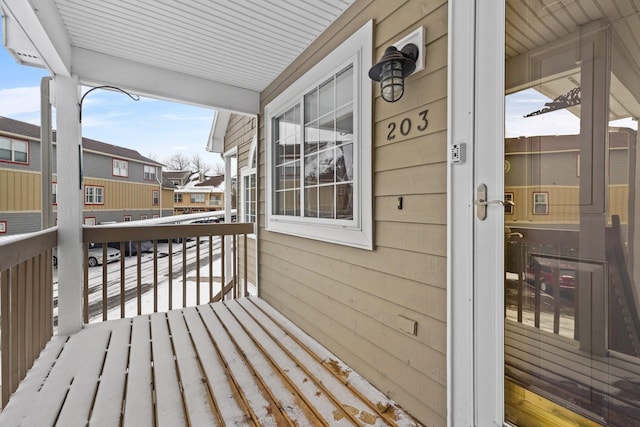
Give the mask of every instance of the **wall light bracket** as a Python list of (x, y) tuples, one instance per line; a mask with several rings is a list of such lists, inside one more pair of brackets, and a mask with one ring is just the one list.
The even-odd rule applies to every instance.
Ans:
[[(381, 97), (388, 102), (395, 102), (402, 98), (404, 93), (405, 79), (415, 71), (418, 65), (417, 61), (424, 57), (422, 53), (424, 43), (423, 39), (424, 35), (423, 27), (420, 28), (394, 44), (386, 48), (384, 53), (380, 60), (370, 68), (368, 75), (373, 81), (380, 82), (380, 87)], [(423, 60), (420, 64), (424, 69)], [(420, 44), (413, 43), (414, 40)]]

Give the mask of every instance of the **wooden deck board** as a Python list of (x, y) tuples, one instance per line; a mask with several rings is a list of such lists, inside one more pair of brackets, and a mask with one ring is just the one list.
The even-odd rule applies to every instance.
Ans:
[(155, 394), (157, 425), (162, 426), (178, 426), (186, 424), (185, 414), (181, 392), (179, 385), (174, 357), (174, 353), (167, 323), (167, 317), (165, 313), (151, 314), (151, 330), (153, 365), (152, 371), (153, 375), (153, 386)]
[(127, 383), (124, 407), (124, 426), (130, 427), (149, 426), (153, 425), (154, 414), (151, 385), (152, 384), (150, 331), (149, 316), (140, 316), (133, 319), (131, 342), (127, 375)]
[(192, 345), (184, 318), (182, 310), (168, 312), (168, 318), (171, 329), (174, 342), (180, 378), (182, 385), (186, 406), (188, 410), (188, 417), (192, 425), (203, 425), (212, 426), (217, 424), (211, 405), (209, 404), (208, 391), (203, 381), (203, 376), (198, 365), (195, 352)]
[[(202, 307), (201, 314), (206, 324), (212, 335), (220, 345), (220, 350), (225, 363), (229, 367), (229, 371), (242, 394), (241, 399), (247, 406), (255, 419), (260, 420), (266, 420), (267, 423), (275, 425), (286, 425), (287, 423), (285, 419), (280, 412), (279, 408), (276, 403), (272, 401), (268, 395), (267, 391), (261, 384), (257, 382), (254, 374), (249, 367), (244, 361), (245, 356), (235, 347), (228, 332), (223, 324), (210, 307)], [(226, 337), (219, 341), (218, 337)]]
[[(292, 324), (260, 299), (250, 298), (245, 300), (218, 303), (90, 325), (68, 338), (56, 337), (45, 349), (0, 416), (0, 425), (31, 427), (64, 426), (105, 426), (260, 425), (271, 426), (294, 425), (375, 425), (418, 425), (395, 405), (392, 418), (375, 413), (374, 407), (388, 408), (390, 402), (369, 384), (370, 391), (357, 390), (339, 375), (348, 369), (309, 337), (303, 338), (299, 330), (291, 333)], [(334, 362), (341, 367), (336, 375)]]
[[(346, 384), (338, 379), (334, 372), (325, 366), (319, 356), (313, 353), (300, 342), (296, 341), (291, 334), (284, 330), (281, 325), (277, 324), (253, 303), (248, 299), (243, 299), (232, 302), (239, 305), (244, 309), (244, 313), (238, 310), (238, 312), (251, 317), (251, 321), (247, 320), (246, 323), (251, 325), (251, 330), (263, 329), (263, 336), (267, 334), (280, 349), (270, 347), (270, 353), (276, 355), (275, 359), (280, 363), (284, 360), (291, 360), (298, 365), (304, 367), (305, 375), (313, 384), (322, 389), (322, 396), (328, 393), (335, 409), (324, 417), (328, 420), (335, 419), (336, 410), (351, 413), (357, 418), (367, 420), (367, 425), (377, 426), (387, 424), (375, 411), (375, 406), (350, 390)], [(289, 356), (280, 355), (284, 352), (288, 353)]]
[(206, 377), (210, 384), (214, 384), (212, 391), (215, 403), (220, 414), (220, 418), (225, 420), (229, 425), (234, 425), (251, 424), (250, 414), (243, 407), (237, 392), (230, 381), (215, 346), (204, 325), (198, 311), (192, 310), (185, 310), (184, 315), (188, 326), (194, 339), (196, 350), (201, 360), (205, 370)]
[(105, 362), (94, 404), (93, 411), (90, 418), (90, 425), (112, 426), (116, 427), (120, 425), (123, 401), (124, 401), (125, 383), (130, 344), (132, 323), (131, 319), (124, 319), (112, 322), (114, 326), (109, 344), (108, 353)]
[[(60, 425), (68, 425), (70, 420), (83, 420), (86, 424), (91, 409), (97, 385), (97, 381), (103, 364), (105, 352), (110, 335), (110, 330), (86, 328), (78, 333), (80, 340), (69, 340), (53, 369), (39, 392), (47, 403), (35, 411), (31, 411), (27, 418), (27, 425), (47, 425), (48, 420), (59, 418)], [(82, 363), (79, 363), (74, 354), (83, 354)], [(68, 406), (65, 402), (74, 402)]]

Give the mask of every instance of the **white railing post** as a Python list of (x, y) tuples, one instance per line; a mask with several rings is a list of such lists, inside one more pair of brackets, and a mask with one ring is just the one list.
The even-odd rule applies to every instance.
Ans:
[(83, 195), (82, 176), (82, 134), (80, 120), (80, 86), (77, 76), (55, 76), (55, 97), (57, 132), (57, 140), (58, 226), (58, 332), (62, 336), (80, 331), (82, 325), (82, 289), (83, 279), (82, 220)]

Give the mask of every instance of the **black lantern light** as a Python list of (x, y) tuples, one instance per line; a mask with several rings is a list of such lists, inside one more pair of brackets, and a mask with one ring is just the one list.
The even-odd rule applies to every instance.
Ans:
[(388, 102), (394, 102), (398, 100), (403, 96), (404, 90), (404, 78), (412, 74), (416, 67), (416, 61), (418, 57), (419, 51), (418, 47), (413, 43), (409, 43), (403, 47), (399, 52), (395, 46), (387, 47), (383, 56), (369, 71), (369, 76), (372, 80), (380, 82), (382, 98)]

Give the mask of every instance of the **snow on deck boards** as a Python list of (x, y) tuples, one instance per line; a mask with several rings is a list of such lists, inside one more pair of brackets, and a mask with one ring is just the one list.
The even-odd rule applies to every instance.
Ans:
[(0, 416), (1, 426), (187, 426), (246, 425), (277, 426), (283, 425), (402, 426), (416, 425), (414, 420), (352, 370), (262, 300), (252, 297), (142, 316), (88, 325), (80, 332), (69, 337), (56, 337), (46, 347)]

